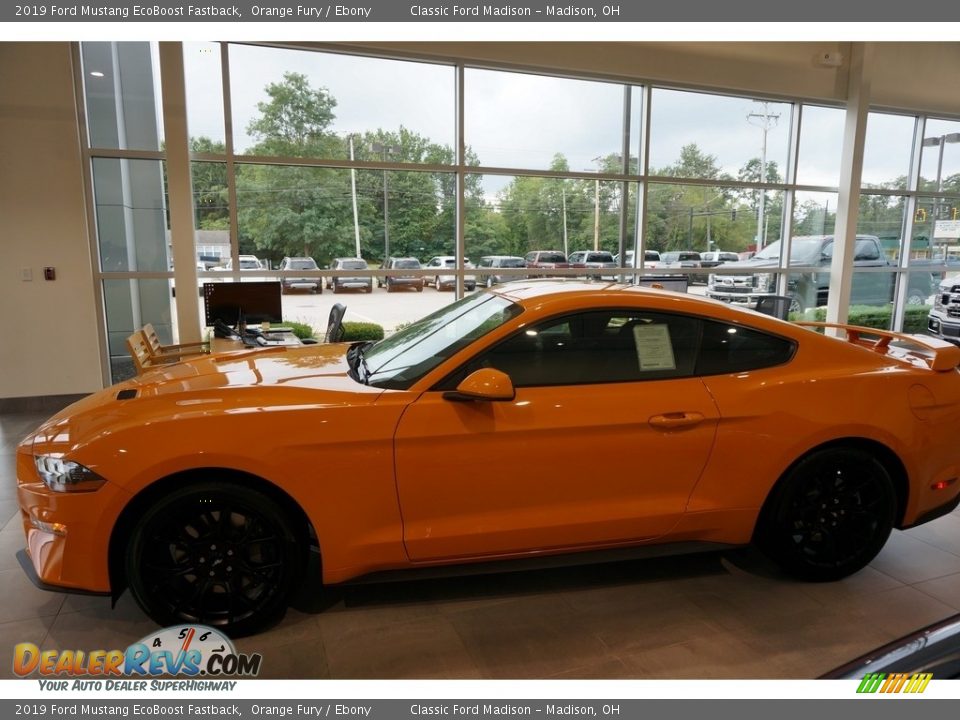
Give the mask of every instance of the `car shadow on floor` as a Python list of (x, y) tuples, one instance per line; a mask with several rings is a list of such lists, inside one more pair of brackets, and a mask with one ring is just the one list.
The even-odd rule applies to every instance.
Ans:
[(339, 605), (346, 608), (355, 608), (466, 600), (507, 598), (541, 594), (545, 592), (565, 592), (632, 584), (640, 585), (719, 576), (731, 574), (731, 566), (745, 573), (769, 579), (785, 579), (784, 575), (768, 560), (752, 547), (729, 550), (542, 569), (534, 569), (423, 579), (403, 579), (402, 574), (394, 580), (379, 582), (360, 582), (335, 586), (323, 587), (320, 582), (319, 558), (313, 555), (304, 585), (294, 598), (290, 606), (304, 613), (320, 613)]

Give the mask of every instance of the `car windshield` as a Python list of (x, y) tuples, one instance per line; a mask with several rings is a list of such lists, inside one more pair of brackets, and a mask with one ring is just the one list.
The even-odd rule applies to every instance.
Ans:
[(361, 260), (348, 260), (341, 263), (341, 268), (347, 270), (360, 270), (367, 269), (367, 265), (365, 261)]
[(586, 260), (588, 262), (613, 262), (613, 256), (609, 253), (588, 253)]
[(371, 386), (394, 389), (405, 389), (432, 369), (467, 345), (490, 332), (522, 312), (521, 306), (499, 296), (485, 293), (466, 297), (431, 314), (376, 344), (365, 353), (366, 366), (369, 371), (366, 379)]
[(315, 270), (318, 268), (314, 260), (290, 260), (288, 266), (289, 269), (302, 270)]
[(539, 262), (551, 263), (560, 263), (567, 262), (565, 258), (562, 254), (556, 253), (541, 253), (539, 257)]
[[(790, 259), (791, 263), (806, 262), (818, 263), (819, 259), (822, 240), (818, 238), (798, 238), (793, 239), (791, 245)], [(773, 242), (755, 255), (753, 259), (770, 260), (779, 260), (781, 253), (781, 241)]]
[(506, 259), (501, 262), (501, 267), (506, 268), (521, 268), (525, 267), (525, 261), (521, 258), (513, 258), (511, 259)]
[(260, 269), (260, 266), (258, 262), (253, 260), (240, 260), (240, 269)]
[(408, 260), (399, 260), (395, 262), (395, 267), (403, 269), (420, 269), (420, 262), (414, 259), (410, 259)]

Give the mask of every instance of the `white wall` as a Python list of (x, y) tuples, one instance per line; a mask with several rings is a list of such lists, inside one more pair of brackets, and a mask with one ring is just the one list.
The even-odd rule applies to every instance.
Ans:
[[(77, 126), (69, 44), (65, 43), (0, 43), (0, 279), (0, 315), (6, 327), (0, 334), (0, 398), (81, 393), (97, 390), (102, 384), (94, 289), (85, 216), (80, 147)], [(57, 278), (53, 283), (43, 280), (43, 266), (55, 266)], [(32, 269), (32, 283), (19, 279), (22, 268)]]

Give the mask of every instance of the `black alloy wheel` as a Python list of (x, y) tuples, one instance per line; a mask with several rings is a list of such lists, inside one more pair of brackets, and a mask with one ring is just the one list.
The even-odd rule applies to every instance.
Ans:
[(863, 568), (879, 553), (889, 536), (895, 521), (897, 500), (889, 472), (871, 453), (857, 448), (834, 447), (813, 452), (792, 467), (771, 494), (758, 522), (756, 539), (761, 548), (789, 573), (801, 579), (812, 581), (830, 581), (845, 577)]
[(147, 510), (133, 529), (124, 563), (131, 592), (143, 611), (162, 626), (184, 623), (198, 623), (213, 626), (234, 637), (255, 633), (279, 620), (285, 612), (295, 579), (303, 575), (305, 557), (283, 511), (270, 497), (249, 488), (226, 482), (211, 481), (185, 487), (163, 497)]

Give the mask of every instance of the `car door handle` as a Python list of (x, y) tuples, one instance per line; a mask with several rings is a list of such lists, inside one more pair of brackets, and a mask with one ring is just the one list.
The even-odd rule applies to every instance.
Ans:
[(704, 420), (704, 415), (697, 412), (673, 412), (652, 416), (649, 420), (649, 424), (656, 429), (667, 430), (696, 426)]

